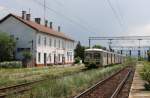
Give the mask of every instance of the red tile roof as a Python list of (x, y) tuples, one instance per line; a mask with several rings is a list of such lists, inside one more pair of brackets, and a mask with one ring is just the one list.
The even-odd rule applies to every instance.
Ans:
[(48, 27), (45, 27), (45, 26), (32, 21), (28, 21), (24, 19), (22, 19), (22, 18), (18, 16), (13, 14), (10, 14), (8, 15), (1, 20), (0, 19), (0, 23), (1, 23), (11, 16), (22, 22), (32, 28), (40, 32), (52, 35), (53, 36), (60, 37), (64, 39), (70, 40), (71, 41), (75, 41), (73, 39), (67, 36), (62, 32), (59, 32), (55, 31), (52, 29)]

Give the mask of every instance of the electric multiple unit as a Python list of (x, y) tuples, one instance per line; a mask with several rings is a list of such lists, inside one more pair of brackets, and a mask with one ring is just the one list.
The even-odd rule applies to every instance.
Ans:
[(88, 67), (101, 67), (113, 64), (120, 64), (124, 62), (125, 60), (125, 56), (117, 53), (107, 51), (100, 49), (86, 49), (85, 52), (85, 60), (84, 58), (85, 66)]

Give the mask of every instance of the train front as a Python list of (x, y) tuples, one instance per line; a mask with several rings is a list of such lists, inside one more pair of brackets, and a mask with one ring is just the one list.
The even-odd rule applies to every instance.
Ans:
[(86, 67), (97, 67), (101, 65), (101, 52), (97, 49), (86, 49), (85, 52), (85, 57), (84, 62)]

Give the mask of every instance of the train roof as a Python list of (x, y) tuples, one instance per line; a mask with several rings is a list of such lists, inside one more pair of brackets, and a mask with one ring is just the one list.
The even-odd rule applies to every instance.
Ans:
[(88, 49), (84, 50), (87, 52), (95, 51), (108, 53), (119, 55), (124, 56), (126, 55), (119, 54), (115, 52), (112, 52), (101, 49), (93, 48)]
[(89, 49), (84, 50), (87, 51), (99, 51), (99, 52), (103, 51), (104, 53), (104, 50), (102, 49), (91, 48)]

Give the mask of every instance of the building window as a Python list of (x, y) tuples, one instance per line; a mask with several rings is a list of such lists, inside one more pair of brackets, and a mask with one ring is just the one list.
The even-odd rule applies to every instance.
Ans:
[(30, 52), (31, 49), (29, 48), (17, 48), (17, 52), (28, 51)]
[(72, 61), (72, 54), (70, 57), (70, 61)]
[(49, 55), (49, 60), (51, 63), (51, 52)]
[(38, 43), (40, 46), (41, 42), (41, 36), (39, 36), (38, 39)]
[(67, 61), (69, 61), (69, 52), (67, 52)]
[(47, 42), (46, 44), (46, 36), (44, 39), (44, 44), (46, 47)]
[(38, 62), (41, 62), (41, 53), (38, 53)]
[(59, 63), (61, 59), (61, 55), (59, 53), (58, 55)]
[(54, 41), (54, 47), (56, 47), (56, 38)]
[(62, 47), (64, 50), (64, 41), (62, 39)]
[(49, 41), (49, 45), (51, 48), (52, 44), (52, 39), (50, 37)]
[(59, 47), (60, 49), (60, 39), (58, 43), (59, 43), (58, 49)]

